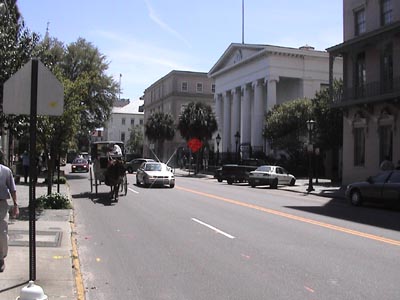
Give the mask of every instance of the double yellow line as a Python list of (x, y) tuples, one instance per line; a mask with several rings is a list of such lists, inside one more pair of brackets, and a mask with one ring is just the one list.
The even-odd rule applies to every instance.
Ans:
[(215, 195), (181, 187), (176, 187), (177, 189), (199, 195), (210, 198), (244, 207), (253, 209), (275, 215), (289, 219), (322, 227), (341, 232), (377, 241), (397, 246), (400, 246), (400, 241), (362, 232), (331, 224), (314, 220), (308, 218), (302, 217), (287, 213), (281, 212), (276, 210), (270, 209), (256, 205), (246, 203), (239, 201), (226, 198)]

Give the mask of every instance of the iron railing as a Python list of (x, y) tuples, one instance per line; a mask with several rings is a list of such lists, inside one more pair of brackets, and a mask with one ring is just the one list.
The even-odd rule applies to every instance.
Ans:
[(337, 105), (341, 105), (350, 104), (353, 102), (358, 102), (356, 103), (368, 102), (372, 100), (377, 101), (385, 99), (389, 97), (400, 97), (400, 77), (397, 77), (390, 81), (380, 81), (370, 82), (362, 86), (356, 87), (350, 87), (335, 91), (332, 97), (333, 103)]

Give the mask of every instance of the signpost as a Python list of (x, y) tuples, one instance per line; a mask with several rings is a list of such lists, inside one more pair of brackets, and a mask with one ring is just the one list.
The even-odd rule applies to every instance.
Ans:
[(4, 91), (3, 112), (6, 114), (24, 114), (30, 116), (30, 154), (29, 187), (29, 227), (30, 281), (36, 280), (36, 244), (35, 203), (36, 197), (35, 193), (37, 172), (36, 167), (36, 149), (37, 115), (48, 115), (57, 116), (62, 115), (64, 103), (63, 95), (64, 93), (62, 84), (57, 79), (38, 59), (33, 59), (26, 64), (9, 79), (4, 83)]

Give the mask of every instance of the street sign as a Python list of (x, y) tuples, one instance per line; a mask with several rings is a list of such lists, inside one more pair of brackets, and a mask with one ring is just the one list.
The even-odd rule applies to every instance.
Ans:
[[(31, 109), (31, 91), (33, 87), (31, 86), (32, 78), (32, 59), (19, 70), (10, 78), (4, 83), (3, 111), (5, 114), (30, 115)], [(57, 116), (62, 115), (64, 103), (64, 93), (63, 86), (57, 78), (38, 60), (37, 79), (37, 115), (46, 115)]]
[(195, 153), (199, 150), (200, 150), (202, 146), (202, 142), (198, 139), (196, 138), (192, 138), (192, 139), (188, 141), (188, 145), (192, 152)]

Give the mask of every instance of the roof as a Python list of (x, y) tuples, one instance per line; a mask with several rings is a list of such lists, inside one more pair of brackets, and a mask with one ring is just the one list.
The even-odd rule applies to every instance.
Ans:
[(112, 112), (114, 114), (143, 114), (143, 112), (140, 112), (138, 108), (144, 104), (144, 101), (142, 100), (133, 100), (128, 104), (122, 107), (116, 106), (113, 107)]
[[(226, 71), (229, 69), (234, 68), (243, 63), (246, 63), (252, 60), (256, 59), (261, 56), (272, 54), (295, 56), (305, 56), (324, 57), (328, 57), (328, 52), (321, 50), (316, 50), (312, 47), (308, 45), (303, 46), (299, 48), (296, 48), (280, 46), (264, 44), (247, 44), (231, 43), (220, 58), (214, 65), (208, 73), (208, 77), (213, 77), (218, 74)], [(245, 57), (238, 62), (233, 65), (226, 65), (236, 51), (240, 49), (243, 50), (249, 50)]]

